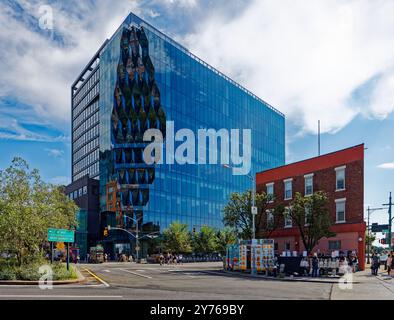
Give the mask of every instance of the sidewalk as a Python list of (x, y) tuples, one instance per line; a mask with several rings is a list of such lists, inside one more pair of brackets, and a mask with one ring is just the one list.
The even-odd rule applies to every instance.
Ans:
[[(337, 276), (330, 276), (311, 278), (313, 277), (297, 277), (287, 276), (283, 278), (277, 277), (272, 277), (258, 274), (254, 276), (249, 273), (240, 272), (223, 270), (224, 273), (233, 275), (235, 276), (239, 276), (249, 278), (263, 279), (268, 280), (277, 281), (300, 282), (323, 283), (338, 283), (339, 279), (341, 279), (341, 276), (335, 275)], [(360, 282), (354, 280), (350, 283), (358, 283)], [(363, 272), (359, 272), (355, 274), (359, 274)]]

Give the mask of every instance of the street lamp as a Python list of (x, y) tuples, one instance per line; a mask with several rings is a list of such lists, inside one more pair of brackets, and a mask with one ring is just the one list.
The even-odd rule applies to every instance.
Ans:
[(375, 211), (384, 210), (384, 208), (370, 208), (368, 205), (367, 212), (367, 227), (369, 239), (367, 249), (367, 264), (370, 264), (370, 249), (371, 245), (370, 236), (370, 217), (371, 213)]
[(124, 218), (128, 218), (136, 223), (136, 233), (135, 237), (136, 241), (136, 258), (138, 264), (139, 258), (139, 228), (139, 224), (138, 219), (129, 217), (130, 216), (124, 215)]
[[(244, 176), (248, 177), (251, 181), (252, 185), (252, 206), (251, 210), (252, 216), (252, 234), (251, 255), (251, 261), (252, 259), (251, 268), (251, 272), (252, 276), (257, 274), (256, 270), (255, 261), (255, 254), (254, 250), (255, 248), (253, 247), (255, 240), (255, 217), (257, 214), (257, 209), (255, 205), (255, 197), (256, 191), (255, 186), (256, 188), (255, 180), (253, 175), (248, 174)], [(228, 169), (233, 169), (233, 167), (227, 164), (223, 164), (223, 168), (224, 167)]]

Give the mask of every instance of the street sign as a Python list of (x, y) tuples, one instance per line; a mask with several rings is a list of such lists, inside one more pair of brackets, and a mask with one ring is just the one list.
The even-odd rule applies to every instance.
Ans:
[(63, 251), (65, 249), (65, 245), (64, 242), (59, 242), (56, 244), (56, 248), (60, 251)]
[(374, 223), (375, 224), (372, 224), (371, 228), (371, 232), (383, 232), (383, 230), (387, 230), (389, 229), (389, 225), (387, 224), (383, 225), (379, 225)]
[(74, 231), (70, 230), (60, 229), (55, 229), (51, 228), (49, 229), (48, 230), (48, 241), (53, 242), (60, 242), (73, 243), (74, 241)]
[(253, 215), (257, 215), (257, 207), (256, 206), (252, 206), (252, 213)]

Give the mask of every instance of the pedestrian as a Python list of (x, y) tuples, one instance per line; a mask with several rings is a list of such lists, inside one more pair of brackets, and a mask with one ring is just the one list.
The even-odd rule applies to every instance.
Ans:
[(390, 271), (391, 269), (390, 276), (393, 276), (394, 274), (394, 251), (392, 251), (390, 252), (391, 260), (391, 266)]
[(161, 253), (160, 252), (159, 260), (161, 267), (163, 265), (165, 261), (164, 262), (165, 259), (163, 254)]
[(178, 260), (179, 264), (181, 264), (182, 266), (183, 262), (183, 255), (181, 254), (178, 255)]
[(173, 264), (176, 265), (177, 265), (177, 262), (178, 258), (176, 254), (174, 254), (173, 257)]
[(78, 254), (76, 259), (76, 263), (79, 264), (80, 262), (80, 255)]
[(393, 259), (391, 254), (392, 253), (388, 254), (388, 257), (386, 262), (387, 268), (387, 272), (389, 277), (391, 275), (391, 271), (392, 259)]
[(380, 265), (380, 261), (379, 257), (375, 252), (372, 256), (372, 264), (371, 268), (372, 270), (372, 274), (376, 276), (378, 275), (378, 273)]
[(107, 262), (108, 260), (108, 255), (106, 252), (104, 255), (104, 262)]
[(316, 253), (314, 253), (312, 260), (312, 277), (317, 277), (318, 275), (319, 264), (319, 260)]

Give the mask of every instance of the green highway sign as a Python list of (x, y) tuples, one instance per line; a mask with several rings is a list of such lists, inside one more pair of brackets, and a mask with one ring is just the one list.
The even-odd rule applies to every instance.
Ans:
[(51, 228), (49, 229), (48, 230), (48, 241), (53, 242), (64, 242), (73, 243), (74, 241), (74, 231), (70, 230), (60, 229), (55, 229)]

